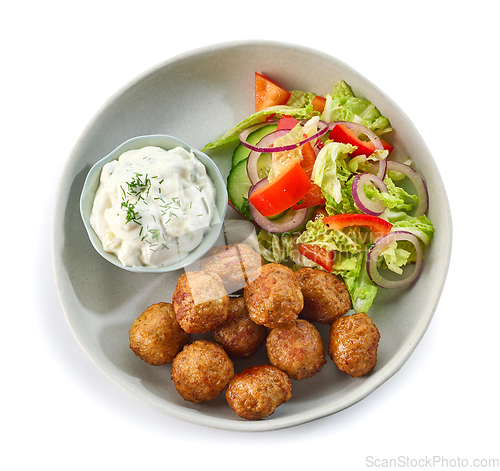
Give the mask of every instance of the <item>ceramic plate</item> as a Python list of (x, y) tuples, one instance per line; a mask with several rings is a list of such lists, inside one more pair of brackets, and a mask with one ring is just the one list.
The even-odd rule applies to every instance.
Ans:
[[(350, 67), (329, 55), (297, 45), (272, 42), (246, 41), (214, 45), (177, 56), (145, 72), (120, 90), (103, 105), (84, 130), (69, 156), (58, 186), (53, 222), (53, 260), (56, 282), (62, 305), (71, 329), (82, 348), (104, 374), (138, 400), (167, 415), (204, 426), (237, 431), (263, 431), (293, 426), (332, 414), (351, 406), (371, 393), (399, 370), (413, 352), (429, 325), (441, 294), (448, 268), (451, 249), (451, 222), (449, 205), (438, 169), (424, 142), (407, 116), (388, 96)], [(381, 334), (377, 367), (367, 375), (356, 379), (340, 373), (330, 359), (320, 373), (309, 379), (293, 382), (293, 397), (266, 420), (249, 422), (239, 418), (226, 403), (224, 394), (212, 401), (198, 405), (184, 401), (177, 393), (170, 379), (170, 366), (151, 367), (135, 356), (129, 347), (128, 331), (133, 321), (151, 304), (162, 301), (170, 302), (175, 284), (182, 271), (163, 274), (133, 273), (122, 270), (102, 258), (92, 247), (79, 213), (79, 199), (86, 176), (93, 164), (129, 138), (149, 134), (166, 134), (175, 136), (195, 148), (201, 148), (254, 111), (253, 87), (255, 70), (268, 76), (286, 88), (312, 91), (322, 95), (329, 93), (338, 80), (346, 80), (358, 96), (369, 99), (389, 118), (394, 129), (390, 139), (401, 154), (409, 155), (427, 182), (430, 196), (430, 218), (435, 225), (435, 236), (426, 256), (423, 272), (417, 283), (405, 290), (380, 290), (370, 314)], [(224, 177), (229, 171), (231, 148), (211, 154)], [(237, 372), (253, 364), (267, 361), (264, 348), (251, 359), (234, 362)], [(320, 327), (326, 343), (329, 329)], [(225, 218), (235, 218), (229, 210)]]

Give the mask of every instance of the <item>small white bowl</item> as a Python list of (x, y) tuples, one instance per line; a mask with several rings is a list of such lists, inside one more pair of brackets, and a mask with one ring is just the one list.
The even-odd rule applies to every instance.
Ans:
[[(224, 180), (217, 166), (210, 157), (198, 150), (193, 148), (177, 138), (167, 135), (158, 135), (141, 136), (129, 139), (95, 164), (88, 173), (80, 198), (80, 213), (92, 244), (98, 253), (104, 258), (113, 264), (127, 271), (146, 273), (158, 273), (174, 271), (192, 264), (203, 256), (216, 242), (221, 231), (228, 204), (228, 195)], [(90, 217), (96, 192), (99, 186), (101, 172), (104, 165), (119, 158), (121, 154), (128, 151), (142, 148), (147, 146), (154, 146), (169, 150), (177, 147), (181, 147), (193, 153), (206, 167), (207, 173), (214, 183), (216, 190), (216, 208), (218, 217), (214, 217), (209, 230), (198, 247), (181, 260), (168, 266), (159, 267), (143, 266), (132, 267), (123, 265), (115, 254), (105, 251), (100, 240), (90, 224)]]

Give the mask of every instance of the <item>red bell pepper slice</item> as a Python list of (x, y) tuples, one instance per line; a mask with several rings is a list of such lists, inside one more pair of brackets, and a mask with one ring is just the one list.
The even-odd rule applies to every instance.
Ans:
[(392, 228), (392, 224), (385, 220), (376, 216), (374, 216), (363, 214), (340, 214), (324, 217), (322, 220), (325, 226), (330, 229), (340, 230), (346, 227), (357, 226), (365, 227), (371, 230), (375, 240), (389, 233)]
[(255, 73), (255, 95), (256, 111), (260, 111), (269, 107), (273, 106), (286, 104), (291, 95), (291, 93), (264, 76), (256, 72)]
[(274, 180), (263, 187), (258, 189), (249, 197), (249, 201), (262, 215), (267, 217), (275, 215), (290, 208), (304, 197), (310, 191), (311, 183), (299, 162), (295, 162), (285, 171)]
[(335, 258), (335, 252), (316, 245), (308, 244), (299, 244), (299, 252), (304, 256), (311, 260), (329, 272), (331, 272), (333, 267), (333, 263)]
[[(358, 148), (349, 155), (355, 156), (360, 155), (369, 155), (374, 152), (375, 148), (374, 144), (370, 141), (364, 141), (360, 139), (348, 128), (344, 125), (338, 124), (335, 125), (330, 133), (329, 138), (334, 140), (334, 141), (352, 145)], [(381, 140), (384, 149), (389, 151), (389, 153), (393, 150), (393, 146), (382, 139)]]

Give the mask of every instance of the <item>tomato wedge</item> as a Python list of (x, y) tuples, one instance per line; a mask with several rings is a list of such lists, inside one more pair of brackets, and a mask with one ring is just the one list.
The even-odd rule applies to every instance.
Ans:
[(312, 101), (311, 103), (314, 111), (316, 111), (320, 113), (323, 113), (326, 102), (326, 98), (319, 96), (315, 96)]
[[(371, 141), (364, 141), (359, 138), (348, 128), (345, 125), (339, 124), (334, 126), (328, 138), (335, 140), (334, 141), (352, 145), (358, 148), (349, 155), (355, 156), (360, 155), (369, 155), (374, 152), (375, 148)], [(383, 147), (390, 152), (393, 150), (393, 146), (382, 139), (381, 140)]]
[(269, 107), (273, 106), (286, 104), (291, 95), (292, 94), (269, 79), (260, 74), (255, 71), (255, 95), (256, 111), (260, 111)]
[(291, 116), (287, 115), (282, 115), (278, 123), (277, 130), (288, 129), (293, 129), (299, 122), (297, 119)]
[(327, 228), (332, 229), (340, 230), (346, 227), (357, 226), (365, 227), (371, 230), (374, 236), (375, 240), (389, 233), (392, 228), (392, 224), (382, 218), (365, 214), (340, 214), (324, 217), (322, 220)]
[[(293, 206), (293, 209), (301, 209), (324, 204), (326, 200), (323, 195), (319, 186), (311, 181), (311, 187), (308, 193), (297, 204)], [(317, 156), (310, 142), (308, 142), (302, 146), (301, 153), (302, 151), (302, 159), (300, 163), (309, 179), (311, 176)]]
[(249, 197), (249, 201), (262, 215), (267, 217), (275, 215), (290, 208), (309, 192), (311, 186), (311, 182), (301, 166), (299, 162), (295, 162), (285, 171), (274, 180), (263, 187), (258, 189)]
[(304, 256), (316, 263), (323, 268), (329, 272), (333, 271), (332, 270), (333, 264), (335, 257), (335, 252), (316, 245), (308, 244), (299, 244), (299, 252)]
[(302, 167), (310, 179), (312, 174), (313, 169), (316, 159), (316, 154), (310, 142), (305, 143), (301, 148), (302, 158), (301, 163)]
[(313, 183), (312, 183), (310, 189), (307, 194), (303, 197), (293, 206), (294, 211), (295, 210), (317, 206), (324, 204), (326, 200), (323, 195), (319, 186)]

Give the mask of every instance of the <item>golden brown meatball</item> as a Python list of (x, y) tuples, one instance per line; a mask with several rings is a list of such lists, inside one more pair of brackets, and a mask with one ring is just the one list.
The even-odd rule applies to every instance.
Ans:
[(173, 304), (177, 319), (183, 330), (189, 333), (203, 333), (211, 331), (213, 328), (225, 322), (228, 312), (229, 297), (220, 278), (217, 274), (200, 271), (193, 271), (191, 272), (185, 272), (178, 280), (173, 296)]
[(304, 299), (304, 308), (300, 315), (300, 317), (322, 324), (331, 324), (334, 320), (348, 312), (351, 307), (351, 299), (345, 283), (341, 281), (334, 275), (328, 272), (322, 270), (305, 267), (298, 270), (295, 273), (299, 281)]
[(200, 269), (209, 272), (217, 273), (221, 278), (228, 292), (231, 293), (244, 287), (247, 282), (251, 279), (251, 275), (264, 264), (264, 260), (261, 255), (252, 249), (249, 245), (236, 243), (236, 244), (213, 247), (200, 262)]
[(267, 338), (266, 342), (267, 354), (272, 365), (285, 372), (291, 379), (298, 380), (311, 377), (320, 371), (326, 363), (326, 357), (324, 345), (321, 336), (319, 332), (313, 324), (303, 319), (298, 319), (295, 323), (285, 326), (272, 329)]
[(339, 369), (353, 377), (358, 377), (367, 373), (375, 367), (377, 360), (377, 352), (380, 334), (377, 328), (368, 315), (364, 313), (358, 313), (337, 319), (331, 326), (330, 331), (329, 351), (328, 352), (335, 364)]
[(271, 328), (277, 327), (295, 322), (303, 307), (303, 297), (298, 280), (292, 270), (285, 266), (274, 263), (270, 263), (263, 266), (258, 277), (246, 285), (244, 291), (244, 299), (251, 318), (255, 323)]
[(195, 403), (200, 403), (214, 399), (223, 391), (227, 384), (234, 374), (234, 368), (232, 362), (222, 347), (213, 342), (206, 340), (197, 340), (192, 343), (185, 346), (181, 352), (175, 357), (172, 364), (171, 377), (178, 393), (187, 401)]
[(236, 375), (230, 381), (226, 390), (226, 398), (229, 405), (236, 413), (239, 416), (248, 420), (255, 420), (262, 419), (271, 415), (275, 411), (277, 407), (286, 402), (292, 397), (292, 388), (291, 381), (285, 373), (278, 369), (270, 365), (261, 365), (248, 368)]
[(136, 355), (149, 364), (155, 366), (171, 363), (174, 358), (184, 345), (188, 343), (190, 339), (190, 335), (182, 330), (176, 319), (174, 309), (170, 303), (161, 302), (150, 306), (134, 321), (129, 331), (130, 347)]
[(229, 299), (229, 312), (228, 317), (225, 323), (216, 327), (212, 333), (215, 341), (221, 345), (232, 358), (247, 358), (253, 355), (260, 347), (266, 338), (268, 331), (267, 327), (257, 324), (251, 320), (245, 305), (243, 297)]

